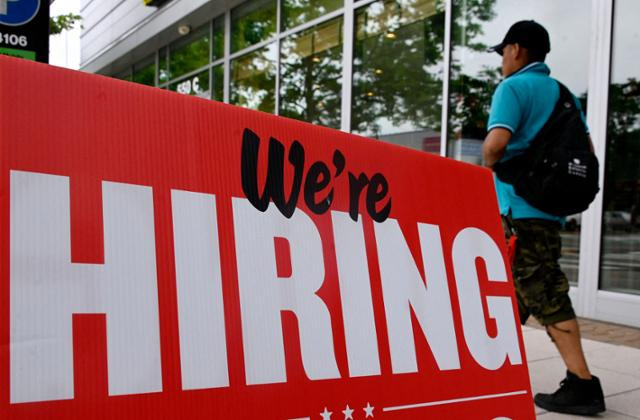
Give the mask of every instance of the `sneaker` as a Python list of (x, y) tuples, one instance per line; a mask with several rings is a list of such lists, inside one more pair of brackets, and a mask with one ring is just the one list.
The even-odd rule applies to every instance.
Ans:
[(589, 380), (581, 379), (567, 370), (567, 375), (565, 379), (561, 381), (560, 388), (552, 394), (547, 394), (539, 393), (535, 395), (534, 400), (535, 404), (539, 407), (549, 411), (569, 414), (584, 415), (594, 415), (605, 411), (604, 397), (600, 382), (598, 378), (594, 376)]

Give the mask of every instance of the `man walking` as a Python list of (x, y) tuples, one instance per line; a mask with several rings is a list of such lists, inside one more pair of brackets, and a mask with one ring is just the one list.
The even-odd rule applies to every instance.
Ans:
[[(565, 218), (546, 213), (534, 207), (515, 193), (513, 186), (494, 177), (501, 214), (505, 223), (507, 236), (517, 235), (517, 246), (512, 269), (521, 322), (525, 323), (531, 314), (544, 326), (562, 357), (567, 369), (566, 377), (553, 394), (537, 394), (534, 399), (536, 405), (547, 410), (572, 414), (591, 415), (605, 411), (604, 397), (599, 380), (589, 372), (581, 345), (579, 328), (569, 296), (569, 282), (558, 263), (561, 247), (560, 230)], [(550, 49), (549, 35), (543, 26), (533, 21), (521, 21), (514, 24), (508, 31), (502, 42), (490, 49), (502, 55), (502, 73), (505, 78), (497, 87), (492, 100), (487, 136), (483, 145), (484, 164), (492, 169), (495, 164), (524, 153), (551, 115), (560, 95), (560, 90), (556, 81), (549, 76), (550, 71), (544, 60)]]

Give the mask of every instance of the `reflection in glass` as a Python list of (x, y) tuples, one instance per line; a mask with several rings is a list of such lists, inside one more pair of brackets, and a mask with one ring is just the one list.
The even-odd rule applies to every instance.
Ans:
[(201, 98), (210, 99), (209, 80), (209, 71), (206, 70), (194, 76), (188, 77), (180, 81), (172, 83), (169, 87), (170, 90), (183, 94), (201, 97)]
[(150, 86), (155, 86), (155, 58), (153, 55), (138, 63), (133, 66), (133, 72), (132, 81), (142, 84)]
[[(470, 2), (463, 0), (454, 0), (453, 5), (451, 66), (450, 71), (450, 91), (448, 156), (471, 163), (482, 164), (481, 146), (485, 136), (492, 95), (501, 77), (501, 58), (496, 54), (491, 55), (486, 52), (489, 46), (483, 42), (482, 36), (486, 28), (496, 17), (496, 0), (480, 2)], [(485, 63), (478, 58), (483, 55), (493, 58), (493, 62)], [(503, 37), (499, 38), (489, 45), (496, 45)]]
[(282, 30), (286, 30), (307, 22), (338, 9), (343, 6), (343, 0), (282, 0)]
[[(570, 88), (581, 101), (585, 110), (587, 96), (589, 51), (589, 27), (583, 23), (590, 21), (590, 0), (567, 0), (560, 2), (553, 0), (540, 0), (533, 2), (526, 0), (453, 0), (452, 38), (447, 155), (456, 159), (480, 165), (482, 160), (481, 147), (485, 137), (491, 100), (495, 88), (501, 79), (501, 56), (487, 52), (487, 48), (500, 42), (511, 25), (520, 20), (533, 19), (544, 25), (550, 34), (551, 50), (545, 61), (550, 67), (552, 74)], [(559, 263), (572, 284), (577, 284), (580, 234), (580, 214), (567, 217), (567, 222), (562, 232), (562, 257)]]
[(640, 167), (637, 163), (640, 159), (640, 57), (636, 52), (640, 47), (640, 28), (636, 20), (640, 13), (640, 3), (635, 0), (617, 0), (615, 6), (611, 77), (609, 92), (609, 111), (607, 129), (607, 141), (603, 201), (600, 288), (606, 290), (640, 294)]
[(327, 22), (308, 30), (290, 36), (283, 40), (281, 44), (280, 115), (340, 129), (342, 64), (342, 18)]
[(213, 30), (212, 53), (212, 61), (215, 61), (224, 57), (224, 16), (220, 16), (213, 20)]
[(231, 93), (230, 102), (233, 104), (270, 113), (274, 113), (275, 109), (275, 87), (277, 50), (274, 42), (266, 47), (253, 52), (236, 59), (231, 62)]
[(170, 81), (169, 73), (168, 54), (167, 47), (162, 47), (159, 52), (159, 68), (158, 79), (160, 84)]
[(551, 51), (545, 60), (551, 70), (551, 75), (564, 83), (581, 99), (584, 107), (587, 95), (589, 50), (589, 27), (583, 23), (590, 20), (590, 0), (568, 0), (560, 2), (552, 0), (541, 0), (534, 2), (526, 0), (453, 0), (451, 71), (450, 78), (448, 156), (472, 163), (481, 164), (481, 143), (485, 136), (491, 98), (496, 86), (501, 80), (501, 57), (495, 53), (487, 52), (487, 48), (500, 42), (511, 25), (519, 20), (532, 19), (543, 24), (550, 34)]
[(212, 68), (212, 95), (211, 99), (222, 102), (224, 98), (224, 69), (223, 65), (219, 65)]
[(355, 38), (353, 68), (352, 131), (396, 143), (439, 154), (440, 146), (440, 135), (444, 38), (444, 0), (396, 0), (392, 1), (379, 1), (355, 11)]
[(132, 70), (130, 67), (125, 70), (119, 73), (118, 73), (113, 76), (114, 78), (126, 81), (131, 81), (133, 80), (132, 75)]
[(235, 52), (264, 41), (275, 35), (276, 29), (276, 0), (252, 0), (237, 7), (231, 11), (231, 52)]
[(173, 79), (184, 74), (202, 67), (209, 63), (209, 25), (205, 24), (197, 30), (170, 45), (169, 68), (169, 73), (168, 78)]

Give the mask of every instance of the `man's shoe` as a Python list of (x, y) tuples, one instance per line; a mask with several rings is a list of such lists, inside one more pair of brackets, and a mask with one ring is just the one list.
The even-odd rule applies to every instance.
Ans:
[(547, 394), (539, 393), (535, 395), (534, 400), (535, 404), (539, 407), (549, 411), (569, 414), (584, 415), (594, 415), (605, 411), (604, 397), (600, 382), (598, 378), (594, 376), (589, 380), (581, 379), (567, 370), (567, 375), (565, 379), (561, 381), (560, 388), (552, 394)]

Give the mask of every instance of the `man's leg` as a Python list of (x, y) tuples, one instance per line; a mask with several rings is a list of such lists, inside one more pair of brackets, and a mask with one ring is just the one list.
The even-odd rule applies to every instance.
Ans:
[(587, 365), (583, 350), (581, 344), (581, 340), (579, 326), (575, 318), (570, 320), (559, 322), (546, 327), (548, 333), (555, 344), (568, 370), (577, 376), (582, 379), (591, 379), (591, 375)]
[(560, 255), (561, 242), (559, 234), (559, 225), (550, 222), (535, 220), (514, 221), (520, 243), (517, 251), (513, 271), (516, 290), (522, 298), (523, 303), (531, 313), (546, 329), (562, 357), (567, 368), (567, 373), (558, 390), (551, 394), (539, 393), (535, 395), (534, 402), (540, 407), (550, 411), (582, 415), (592, 415), (605, 410), (604, 396), (598, 378), (590, 374), (581, 345), (579, 328), (569, 297), (569, 282), (558, 263)]
[(603, 412), (606, 408), (601, 384), (597, 377), (591, 375), (588, 369), (580, 340), (579, 326), (575, 318), (547, 325), (546, 329), (559, 351), (567, 367), (566, 377), (562, 381), (559, 388), (551, 394), (543, 393), (538, 393), (533, 397), (536, 405), (549, 411), (581, 415), (592, 415)]

